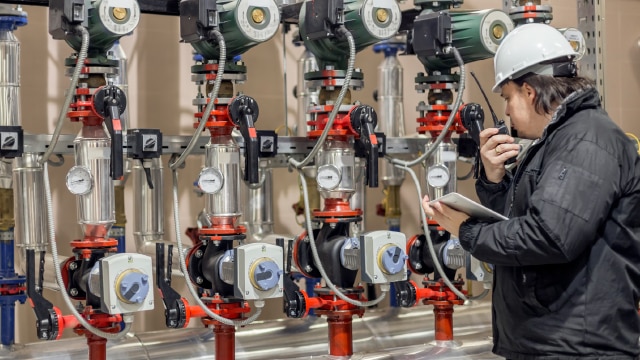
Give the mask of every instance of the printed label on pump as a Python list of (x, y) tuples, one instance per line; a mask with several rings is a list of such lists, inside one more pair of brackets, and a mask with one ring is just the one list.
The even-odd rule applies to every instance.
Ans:
[[(276, 3), (272, 0), (241, 0), (238, 4), (236, 10), (236, 20), (239, 27), (243, 34), (252, 41), (257, 41), (261, 42), (269, 39), (278, 31), (280, 20), (280, 13)], [(263, 12), (258, 16), (254, 17), (254, 12), (260, 10)]]
[[(396, 34), (400, 26), (400, 11), (399, 7), (395, 1), (385, 0), (367, 0), (362, 8), (362, 19), (367, 30), (371, 35), (379, 39), (386, 39), (391, 37)], [(382, 11), (382, 13), (378, 13), (378, 11)]]
[(131, 9), (133, 6), (133, 1), (129, 0), (110, 0), (107, 4), (111, 7), (115, 7)]
[(455, 151), (443, 151), (441, 157), (443, 162), (455, 162), (457, 159), (457, 155)]
[(87, 149), (87, 156), (89, 160), (110, 159), (110, 149), (108, 148), (103, 147), (99, 148), (91, 148)]

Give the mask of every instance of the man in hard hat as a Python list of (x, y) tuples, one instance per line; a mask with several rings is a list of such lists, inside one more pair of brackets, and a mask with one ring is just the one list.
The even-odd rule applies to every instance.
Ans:
[(510, 220), (495, 222), (482, 221), (438, 203), (430, 206), (426, 197), (423, 202), (425, 212), (461, 241), (462, 246), (478, 259), (495, 265), (492, 315), (495, 353), (510, 359), (639, 359), (640, 320), (637, 307), (640, 295), (640, 158), (622, 130), (612, 121), (601, 107), (599, 96), (591, 80), (577, 76), (574, 60), (577, 55), (560, 32), (545, 24), (527, 24), (517, 28), (506, 37), (495, 55), (495, 92), (499, 92), (506, 102), (506, 112), (519, 136), (534, 141), (513, 171), (505, 170), (505, 161), (518, 154), (520, 148), (511, 136), (499, 134), (493, 127), (481, 132), (481, 174), (475, 186), (482, 204), (506, 215)]

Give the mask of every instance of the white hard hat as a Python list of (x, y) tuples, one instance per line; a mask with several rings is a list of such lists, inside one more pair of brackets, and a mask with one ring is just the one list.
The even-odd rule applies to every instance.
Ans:
[(495, 84), (492, 91), (499, 94), (501, 86), (507, 79), (515, 79), (528, 73), (534, 73), (542, 75), (553, 75), (553, 67), (551, 63), (570, 61), (579, 55), (571, 46), (567, 39), (557, 30), (549, 25), (534, 23), (519, 26), (509, 33), (498, 48), (494, 58)]

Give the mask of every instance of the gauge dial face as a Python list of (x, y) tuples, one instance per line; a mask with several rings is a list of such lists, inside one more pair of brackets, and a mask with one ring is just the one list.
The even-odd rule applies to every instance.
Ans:
[(427, 174), (427, 181), (429, 185), (435, 188), (441, 188), (445, 186), (449, 183), (450, 177), (449, 170), (445, 166), (441, 165), (435, 165), (430, 167)]
[(93, 186), (93, 178), (88, 168), (81, 166), (73, 166), (69, 171), (66, 177), (66, 185), (68, 189), (72, 194), (77, 195), (83, 195), (88, 194), (91, 190)]
[(481, 40), (484, 47), (492, 53), (496, 52), (499, 46), (508, 33), (513, 30), (513, 23), (507, 14), (497, 10), (488, 12), (484, 17), (480, 26), (481, 32), (480, 30)]
[(586, 49), (586, 45), (584, 37), (581, 31), (577, 29), (573, 28), (568, 28), (563, 31), (564, 37), (568, 40), (571, 46), (578, 54), (575, 60), (576, 61), (580, 60), (584, 56)]
[(243, 34), (252, 41), (257, 41), (261, 42), (269, 39), (277, 33), (280, 21), (280, 12), (275, 1), (271, 0), (239, 0), (236, 11), (238, 25)]
[(214, 194), (218, 192), (222, 189), (224, 182), (224, 177), (222, 173), (216, 168), (210, 168), (204, 168), (199, 174), (197, 183), (199, 188), (205, 193), (210, 194)]
[(140, 9), (137, 1), (131, 0), (102, 0), (98, 9), (100, 20), (106, 29), (116, 35), (125, 35), (132, 32), (138, 25), (140, 18)]
[(336, 166), (332, 165), (323, 165), (318, 168), (316, 179), (318, 185), (321, 189), (328, 190), (332, 190), (336, 188), (339, 184), (341, 180), (341, 172)]
[(400, 27), (401, 23), (401, 13), (400, 8), (395, 0), (366, 0), (362, 8), (362, 19), (366, 28), (370, 33), (373, 36), (378, 39), (386, 39), (395, 35)]

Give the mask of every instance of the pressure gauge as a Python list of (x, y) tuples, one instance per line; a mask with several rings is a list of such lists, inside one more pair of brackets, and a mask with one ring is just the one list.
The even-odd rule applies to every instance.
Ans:
[(72, 194), (77, 195), (83, 195), (88, 194), (91, 190), (93, 186), (93, 178), (91, 174), (89, 169), (83, 166), (73, 166), (69, 171), (66, 177), (66, 185), (68, 189)]
[(440, 164), (431, 166), (428, 170), (427, 177), (427, 181), (429, 185), (435, 188), (441, 188), (447, 185), (450, 179), (450, 175), (449, 171), (446, 166)]
[(560, 29), (560, 30), (571, 46), (578, 54), (574, 61), (580, 60), (584, 56), (586, 49), (586, 45), (584, 37), (581, 31), (575, 28), (568, 28), (564, 29)]
[(511, 30), (513, 30), (513, 23), (507, 14), (498, 10), (489, 10), (481, 20), (480, 29), (481, 40), (484, 47), (494, 55), (502, 41)]
[(339, 184), (341, 180), (341, 172), (336, 166), (328, 164), (329, 165), (323, 165), (318, 168), (316, 179), (318, 185), (321, 189), (326, 190), (332, 190), (336, 188)]
[(132, 32), (138, 25), (140, 18), (140, 9), (137, 1), (131, 0), (102, 0), (98, 6), (98, 10), (100, 21), (107, 30), (116, 35), (125, 35)]
[(380, 39), (387, 39), (396, 34), (401, 24), (401, 12), (399, 6), (395, 0), (366, 0), (362, 8), (362, 18), (366, 28), (373, 37)]
[(197, 183), (199, 188), (205, 193), (210, 194), (214, 194), (218, 192), (222, 189), (224, 182), (224, 177), (222, 173), (216, 168), (208, 167), (203, 169), (200, 173), (198, 177)]
[(251, 40), (261, 42), (269, 39), (278, 31), (280, 20), (280, 13), (278, 6), (274, 0), (240, 0), (237, 5), (236, 13), (238, 25), (243, 34)]

